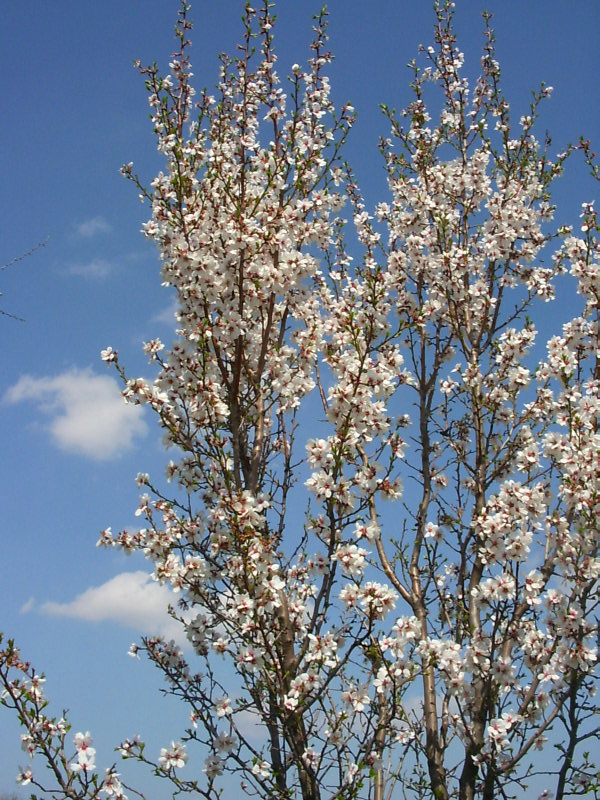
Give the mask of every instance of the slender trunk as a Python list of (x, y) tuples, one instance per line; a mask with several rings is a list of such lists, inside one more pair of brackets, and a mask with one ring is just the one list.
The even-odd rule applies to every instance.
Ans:
[(465, 760), (461, 774), (459, 784), (459, 800), (473, 800), (475, 795), (475, 784), (478, 773), (478, 767), (473, 761), (473, 756), (476, 755), (478, 748), (470, 747), (466, 753)]
[(423, 671), (424, 700), (426, 737), (425, 748), (432, 793), (435, 800), (449, 800), (445, 768), (443, 762), (443, 751), (440, 745), (437, 722), (435, 683), (432, 666), (426, 666)]
[(568, 716), (569, 724), (569, 734), (568, 743), (564, 753), (562, 764), (558, 774), (559, 774), (556, 792), (556, 800), (564, 800), (565, 792), (568, 774), (571, 768), (572, 762), (576, 747), (579, 724), (577, 717), (577, 690), (579, 681), (579, 677), (573, 676), (571, 683), (571, 690), (569, 700)]
[(384, 794), (384, 788), (383, 769), (381, 765), (377, 770), (374, 780), (374, 787), (373, 800), (383, 800)]
[[(474, 800), (479, 768), (478, 764), (474, 759), (479, 753), (484, 743), (485, 728), (490, 701), (489, 687), (480, 676), (473, 679), (474, 700), (471, 712), (471, 740), (465, 752), (465, 760), (459, 782), (459, 800)], [(480, 386), (475, 386), (472, 391), (471, 399), (475, 439), (474, 500), (473, 518), (477, 517), (482, 511), (485, 505), (487, 466), (486, 436), (483, 415), (484, 400)], [(484, 564), (479, 554), (475, 558), (471, 572), (468, 589), (468, 601), (469, 629), (471, 641), (478, 636), (481, 630), (480, 606), (474, 592), (482, 580)], [(494, 782), (492, 777), (490, 787), (487, 780), (484, 795), (484, 800), (493, 800), (493, 788)], [(479, 362), (479, 350), (474, 346), (470, 359), (476, 366)]]
[[(416, 520), (416, 533), (409, 570), (411, 578), (411, 604), (415, 615), (419, 621), (421, 637), (424, 642), (429, 636), (427, 604), (421, 581), (420, 557), (425, 535), (425, 528), (431, 497), (432, 486), (431, 463), (431, 447), (429, 425), (431, 413), (432, 391), (437, 371), (435, 366), (431, 375), (427, 377), (426, 339), (422, 338), (420, 344), (420, 360), (421, 368), (419, 394), (419, 411), (421, 454), (422, 495)], [(424, 660), (422, 673), (424, 706), (425, 738), (425, 749), (433, 797), (437, 800), (449, 800), (447, 785), (447, 778), (444, 766), (444, 752), (439, 738), (434, 665)]]
[(269, 720), (267, 723), (267, 728), (269, 733), (271, 762), (277, 785), (278, 790), (282, 798), (287, 796), (287, 789), (285, 771), (281, 756), (281, 749), (279, 731), (277, 721), (276, 703), (274, 699), (270, 699), (269, 704)]
[(383, 700), (379, 708), (378, 723), (377, 730), (374, 739), (374, 749), (381, 761), (376, 769), (373, 785), (373, 800), (383, 800), (385, 784), (383, 770), (383, 752), (385, 744), (385, 740), (389, 722), (389, 716), (387, 706)]
[[(290, 714), (283, 724), (283, 733), (290, 747), (298, 774), (300, 784), (302, 800), (320, 800), (319, 786), (312, 768), (304, 763), (303, 756), (308, 746), (308, 739), (304, 722), (301, 713), (294, 712)], [(290, 682), (296, 671), (296, 656), (294, 648), (294, 634), (289, 615), (286, 595), (282, 591), (280, 595), (281, 603), (279, 611), (280, 624), (282, 629), (281, 642), (281, 649), (284, 673), (283, 677), (285, 692), (289, 689)]]

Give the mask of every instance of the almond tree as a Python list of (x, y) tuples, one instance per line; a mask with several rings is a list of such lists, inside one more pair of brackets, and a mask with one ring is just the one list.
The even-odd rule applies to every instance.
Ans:
[[(316, 18), (308, 68), (293, 65), (287, 94), (278, 76), (271, 5), (265, 0), (258, 11), (246, 4), (244, 38), (234, 58), (222, 57), (218, 92), (194, 99), (187, 53), (190, 24), (184, 3), (177, 28), (180, 47), (165, 78), (155, 66), (143, 68), (164, 168), (147, 191), (129, 163), (123, 170), (153, 206), (145, 232), (159, 247), (163, 278), (177, 293), (177, 338), (170, 351), (156, 338), (144, 346), (158, 373), (153, 381), (129, 378), (112, 347), (101, 354), (122, 376), (126, 400), (151, 406), (175, 455), (166, 469), (172, 492), (141, 472), (141, 531), (102, 532), (99, 544), (141, 551), (153, 562), (153, 577), (180, 593), (173, 615), (184, 626), (194, 656), (155, 636), (138, 645), (164, 674), (168, 691), (189, 704), (190, 728), (153, 763), (137, 738), (120, 744), (121, 755), (150, 764), (179, 791), (217, 799), (223, 773), (232, 774), (246, 796), (286, 798), (518, 798), (541, 772), (558, 798), (597, 791), (598, 777), (587, 753), (598, 735), (593, 698), (598, 634), (600, 411), (598, 225), (593, 204), (584, 204), (579, 234), (552, 226), (551, 188), (572, 148), (551, 160), (548, 141), (538, 142), (533, 132), (539, 104), (552, 90), (543, 85), (516, 125), (502, 90), (488, 17), (481, 75), (470, 89), (452, 31), (452, 3), (436, 3), (435, 43), (413, 65), (413, 102), (399, 117), (385, 108), (392, 134), (381, 142), (391, 196), (370, 215), (340, 151), (355, 116), (350, 105), (336, 113), (330, 99), (325, 10)], [(46, 755), (66, 797), (124, 796), (115, 766), (102, 781), (93, 775), (89, 736), (76, 734), (76, 762), (65, 756), (65, 722), (45, 721), (32, 671), (9, 646), (0, 670), (6, 704), (16, 709), (26, 729), (26, 748)], [(569, 272), (581, 298), (581, 311), (540, 349), (534, 321), (551, 306), (556, 276)], [(185, 779), (180, 772), (196, 742), (204, 746), (204, 774)], [(437, 87), (443, 108), (433, 125), (425, 98)], [(249, 716), (261, 726), (261, 739), (246, 734)], [(9, 666), (25, 677), (10, 681)]]

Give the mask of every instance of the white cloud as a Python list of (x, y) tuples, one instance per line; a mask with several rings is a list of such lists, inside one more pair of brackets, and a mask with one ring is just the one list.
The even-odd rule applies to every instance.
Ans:
[(101, 258), (96, 258), (84, 263), (75, 263), (66, 268), (65, 272), (69, 275), (79, 276), (90, 279), (103, 279), (107, 277), (112, 270), (112, 264), (106, 260)]
[(75, 369), (50, 377), (23, 376), (4, 394), (4, 401), (13, 404), (25, 401), (33, 401), (43, 413), (50, 417), (47, 427), (53, 441), (60, 449), (97, 460), (106, 460), (116, 457), (132, 447), (136, 438), (146, 435), (147, 427), (141, 407), (126, 404), (121, 395), (117, 381), (108, 375), (97, 375), (90, 368), (82, 370)]
[(243, 710), (236, 713), (235, 718), (236, 726), (238, 730), (245, 738), (256, 742), (264, 738), (265, 734), (265, 730), (258, 712), (254, 712), (249, 710)]
[(96, 216), (84, 221), (76, 227), (75, 232), (78, 237), (85, 238), (92, 238), (98, 234), (111, 232), (112, 228), (111, 225), (101, 216)]
[(91, 587), (67, 603), (46, 602), (39, 606), (39, 611), (47, 615), (64, 617), (94, 622), (112, 622), (135, 630), (138, 634), (161, 635), (168, 639), (173, 639), (182, 645), (187, 642), (182, 626), (170, 617), (167, 612), (168, 604), (176, 605), (177, 597), (166, 585), (161, 585), (151, 579), (148, 573), (139, 570), (132, 572), (123, 572), (97, 587)]
[(175, 315), (179, 308), (179, 305), (176, 299), (173, 299), (172, 302), (161, 311), (154, 315), (151, 319), (151, 321), (167, 325), (174, 329), (176, 322)]
[(35, 600), (34, 596), (30, 596), (28, 600), (22, 605), (20, 609), (20, 613), (25, 614), (29, 613), (33, 609), (35, 604)]

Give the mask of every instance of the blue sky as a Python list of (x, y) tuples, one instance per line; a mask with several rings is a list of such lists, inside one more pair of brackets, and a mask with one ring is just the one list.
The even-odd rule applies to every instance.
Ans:
[[(160, 285), (157, 255), (139, 232), (149, 212), (118, 171), (129, 160), (149, 182), (161, 165), (155, 150), (143, 83), (131, 64), (135, 58), (167, 65), (174, 43), (172, 33), (178, 5), (174, 0), (106, 0), (102, 2), (17, 0), (3, 3), (0, 54), (3, 108), (1, 160), (3, 203), (0, 263), (8, 262), (44, 240), (45, 246), (0, 273), (0, 309), (26, 321), (0, 316), (0, 336), (4, 353), (0, 387), (2, 536), (0, 630), (17, 638), (25, 656), (47, 673), (47, 688), (56, 714), (68, 707), (74, 728), (93, 732), (101, 768), (113, 762), (112, 747), (123, 737), (141, 732), (153, 753), (179, 735), (187, 720), (186, 710), (158, 696), (158, 678), (149, 665), (127, 658), (128, 644), (145, 632), (170, 632), (163, 610), (168, 592), (147, 581), (144, 562), (95, 549), (99, 530), (111, 524), (114, 531), (135, 524), (137, 471), (159, 472), (168, 459), (160, 445), (160, 433), (148, 414), (122, 405), (114, 377), (100, 361), (99, 352), (109, 344), (117, 349), (130, 374), (152, 374), (141, 352), (141, 342), (157, 335), (168, 342), (173, 328), (171, 297)], [(551, 130), (555, 152), (584, 133), (600, 148), (597, 32), (600, 24), (600, 5), (558, 1), (457, 0), (456, 29), (469, 74), (475, 74), (479, 61), (483, 7), (493, 11), (498, 55), (515, 118), (526, 112), (531, 90), (543, 81), (555, 87), (552, 100), (544, 106), (539, 131)], [(337, 105), (351, 100), (359, 114), (347, 152), (369, 204), (386, 199), (385, 176), (376, 145), (388, 128), (377, 107), (380, 101), (399, 108), (409, 100), (407, 63), (416, 53), (417, 44), (432, 41), (432, 4), (418, 0), (374, 0), (370, 3), (330, 0), (330, 44), (337, 57), (330, 74)], [(239, 0), (195, 0), (192, 60), (197, 86), (215, 84), (219, 50), (233, 51), (241, 30)], [(277, 36), (280, 74), (307, 57), (312, 15), (318, 4), (281, 0)], [(573, 161), (557, 193), (560, 220), (576, 222), (580, 202), (598, 195), (581, 162)], [(13, 791), (17, 764), (25, 762), (14, 721), (0, 708), (0, 791)], [(168, 787), (157, 786), (151, 797), (169, 797)]]

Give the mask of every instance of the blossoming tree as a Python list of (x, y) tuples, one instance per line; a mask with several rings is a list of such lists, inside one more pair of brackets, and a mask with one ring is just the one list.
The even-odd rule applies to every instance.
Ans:
[[(102, 533), (99, 544), (141, 551), (153, 562), (153, 577), (180, 595), (173, 614), (185, 629), (192, 655), (156, 636), (138, 645), (164, 674), (168, 691), (189, 704), (190, 727), (152, 763), (139, 738), (121, 743), (121, 755), (150, 764), (179, 791), (217, 799), (225, 772), (234, 776), (244, 795), (268, 798), (519, 798), (540, 772), (557, 798), (597, 791), (597, 770), (587, 754), (598, 734), (593, 703), (598, 627), (600, 472), (600, 380), (598, 227), (594, 205), (584, 204), (580, 234), (552, 226), (551, 188), (571, 150), (554, 159), (533, 134), (538, 105), (552, 90), (543, 86), (516, 125), (502, 90), (488, 18), (480, 79), (469, 89), (452, 31), (452, 3), (436, 4), (435, 45), (421, 52), (425, 66), (413, 65), (413, 103), (398, 117), (386, 108), (392, 134), (381, 142), (391, 196), (370, 214), (341, 155), (355, 115), (350, 105), (336, 112), (330, 99), (325, 11), (316, 18), (309, 67), (293, 66), (287, 96), (278, 77), (271, 6), (265, 1), (257, 11), (246, 4), (244, 39), (235, 59), (223, 57), (218, 93), (194, 98), (187, 55), (189, 24), (184, 3), (177, 28), (180, 46), (168, 77), (143, 67), (165, 169), (146, 191), (129, 164), (123, 169), (153, 206), (145, 232), (159, 247), (164, 281), (177, 292), (177, 340), (169, 351), (156, 339), (144, 346), (158, 373), (153, 381), (130, 379), (111, 347), (101, 355), (122, 376), (126, 401), (151, 406), (175, 455), (166, 470), (173, 492), (140, 473), (142, 530)], [(17, 710), (24, 728), (24, 749), (45, 756), (65, 797), (125, 796), (115, 767), (98, 777), (89, 733), (75, 735), (75, 756), (68, 755), (67, 722), (45, 717), (41, 680), (10, 643), (0, 664), (4, 704)], [(556, 276), (569, 272), (581, 298), (580, 314), (540, 347), (534, 322), (552, 303)], [(425, 98), (435, 86), (442, 94), (440, 119), (431, 125)], [(196, 744), (204, 762), (191, 778), (183, 769)], [(20, 772), (20, 782), (39, 785), (28, 767)], [(536, 754), (553, 748), (552, 767)], [(263, 733), (248, 735), (250, 715)]]

